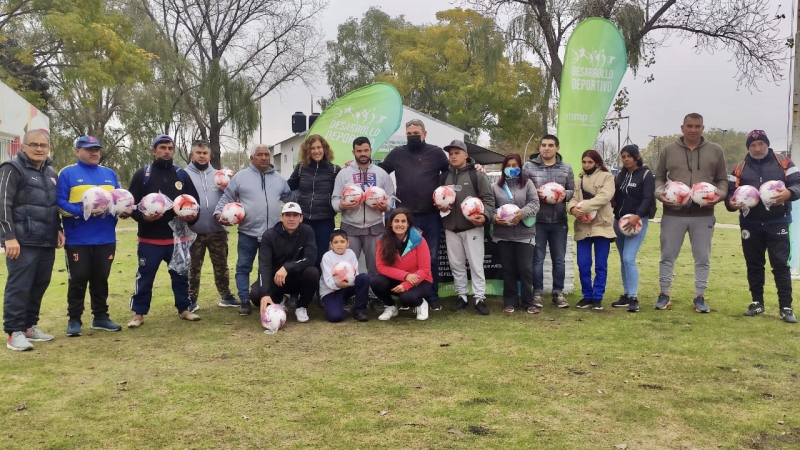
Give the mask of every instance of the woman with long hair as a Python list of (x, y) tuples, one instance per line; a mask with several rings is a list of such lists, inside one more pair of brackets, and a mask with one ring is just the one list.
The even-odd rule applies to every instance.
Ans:
[[(654, 175), (644, 163), (637, 145), (633, 144), (623, 147), (620, 153), (623, 168), (617, 176), (615, 184), (616, 191), (615, 195), (616, 203), (614, 210), (614, 229), (617, 237), (616, 244), (621, 262), (621, 275), (624, 292), (619, 299), (611, 304), (615, 307), (627, 307), (629, 312), (639, 312), (638, 296), (639, 274), (636, 261), (636, 257), (646, 235), (649, 217), (654, 211), (655, 205), (654, 182)], [(630, 236), (623, 233), (619, 226), (619, 219), (625, 215), (629, 215), (625, 225), (626, 230), (635, 230), (641, 223), (641, 230), (636, 234)]]
[(331, 204), (331, 196), (333, 192), (336, 176), (340, 170), (339, 166), (333, 164), (333, 152), (328, 142), (321, 135), (311, 135), (306, 138), (300, 149), (300, 160), (287, 182), (293, 191), (298, 191), (297, 201), (303, 212), (303, 222), (314, 229), (318, 252), (316, 266), (319, 267), (324, 254), (329, 245), (330, 237), (335, 227), (334, 218), (336, 213)]
[(413, 218), (407, 210), (400, 208), (394, 210), (389, 216), (384, 233), (378, 238), (376, 261), (378, 274), (371, 277), (370, 285), (374, 293), (386, 306), (384, 312), (379, 316), (379, 320), (389, 320), (399, 314), (392, 295), (396, 295), (403, 306), (416, 309), (416, 320), (426, 320), (428, 316), (428, 304), (424, 298), (432, 294), (432, 280), (430, 251), (418, 228), (413, 228)]
[(495, 199), (496, 212), (505, 204), (513, 204), (520, 208), (513, 217), (503, 219), (496, 213), (493, 239), (497, 244), (496, 248), (499, 254), (503, 271), (503, 285), (504, 313), (510, 314), (520, 307), (519, 290), (522, 295), (521, 307), (531, 314), (539, 313), (539, 309), (533, 304), (533, 267), (531, 263), (535, 247), (535, 218), (540, 206), (538, 194), (533, 182), (522, 170), (522, 162), (519, 154), (507, 154), (502, 163), (502, 172), (497, 182), (492, 186)]
[[(614, 218), (611, 202), (615, 194), (614, 177), (604, 165), (601, 155), (596, 150), (586, 150), (582, 156), (582, 168), (573, 198), (568, 202), (567, 210), (575, 217), (574, 230), (574, 238), (577, 244), (577, 259), (583, 297), (575, 307), (584, 309), (590, 307), (595, 310), (603, 310), (602, 302), (606, 287), (608, 258), (611, 243), (616, 236), (613, 228)], [(595, 272), (592, 280), (593, 251)]]

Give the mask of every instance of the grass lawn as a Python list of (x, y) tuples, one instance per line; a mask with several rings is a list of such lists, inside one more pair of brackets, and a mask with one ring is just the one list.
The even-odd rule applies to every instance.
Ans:
[[(112, 333), (90, 330), (87, 311), (83, 337), (66, 338), (66, 277), (62, 251), (58, 252), (53, 279), (43, 305), (40, 328), (57, 335), (53, 342), (37, 343), (34, 352), (0, 351), (0, 449), (168, 448), (335, 448), (339, 449), (406, 448), (578, 449), (599, 448), (658, 449), (796, 449), (800, 444), (800, 407), (795, 397), (798, 383), (800, 328), (778, 320), (774, 282), (767, 281), (767, 313), (754, 319), (741, 316), (750, 301), (737, 229), (715, 230), (712, 272), (707, 298), (713, 313), (701, 315), (692, 310), (693, 265), (687, 239), (676, 267), (672, 310), (655, 312), (651, 306), (658, 292), (658, 224), (652, 224), (640, 257), (642, 311), (635, 315), (609, 306), (621, 293), (618, 253), (612, 249), (605, 311), (559, 310), (548, 302), (541, 315), (501, 314), (502, 298), (489, 298), (492, 315), (482, 318), (473, 310), (432, 312), (428, 322), (417, 322), (408, 311), (390, 322), (378, 322), (373, 312), (368, 323), (325, 324), (320, 308), (311, 307), (311, 323), (297, 324), (292, 313), (285, 329), (273, 336), (263, 334), (257, 316), (239, 317), (235, 309), (217, 308), (209, 261), (205, 261), (200, 323), (181, 322), (174, 311), (166, 269), (159, 274), (152, 309), (143, 328)], [(136, 268), (134, 231), (121, 231), (111, 282), (111, 317), (124, 324), (132, 317), (128, 305)], [(0, 283), (6, 280), (5, 266), (0, 267)], [(579, 295), (568, 298), (573, 306)]]

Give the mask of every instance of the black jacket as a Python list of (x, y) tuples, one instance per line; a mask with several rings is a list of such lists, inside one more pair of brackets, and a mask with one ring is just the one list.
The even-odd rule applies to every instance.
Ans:
[(20, 151), (16, 157), (0, 166), (0, 197), (3, 201), (0, 216), (1, 240), (17, 239), (20, 245), (39, 247), (58, 247), (58, 231), (62, 228), (57, 206), (57, 174), (52, 167), (53, 161), (49, 156), (38, 170), (24, 152)]
[[(154, 161), (150, 166), (150, 176), (145, 184), (144, 168), (137, 170), (132, 177), (129, 190), (137, 204), (148, 194), (161, 192), (172, 200), (182, 194), (188, 194), (197, 199), (198, 193), (188, 173), (184, 172), (182, 178), (178, 172), (183, 170), (172, 164), (161, 161)], [(170, 209), (158, 220), (151, 222), (145, 222), (139, 209), (135, 209), (131, 216), (138, 224), (138, 237), (150, 239), (169, 239), (173, 237), (173, 230), (168, 224), (175, 216), (174, 210)], [(188, 223), (191, 225), (197, 221), (199, 217)]]
[[(740, 223), (748, 224), (773, 223), (790, 223), (792, 218), (791, 212), (792, 208), (791, 202), (800, 198), (800, 172), (793, 162), (788, 161), (786, 172), (775, 157), (773, 150), (769, 149), (768, 154), (762, 159), (758, 160), (751, 157), (748, 152), (745, 158), (745, 166), (739, 177), (740, 181), (739, 186), (750, 185), (759, 188), (765, 181), (780, 180), (785, 182), (786, 186), (791, 192), (790, 200), (781, 205), (772, 205), (768, 211), (761, 201), (754, 207), (750, 209), (746, 217), (740, 214)], [(729, 178), (729, 184), (725, 204), (728, 210), (735, 211), (730, 206), (730, 200), (735, 190), (735, 172)]]
[(273, 279), (276, 272), (283, 266), (289, 274), (300, 273), (308, 267), (316, 265), (317, 251), (314, 231), (309, 225), (302, 223), (294, 233), (290, 234), (285, 230), (282, 222), (278, 222), (274, 227), (267, 230), (262, 236), (259, 250), (258, 291), (262, 293), (267, 292), (271, 295), (275, 290)]
[(438, 211), (433, 202), (432, 198), (434, 190), (439, 186), (440, 174), (448, 170), (449, 162), (445, 153), (440, 147), (425, 143), (422, 149), (418, 152), (413, 151), (406, 145), (394, 148), (387, 156), (384, 161), (377, 164), (389, 174), (395, 172), (397, 190), (396, 195), (399, 202), (396, 206), (408, 209), (415, 213), (429, 213)]
[(615, 181), (616, 191), (615, 195), (616, 205), (614, 208), (614, 217), (618, 219), (623, 216), (629, 214), (635, 214), (641, 218), (648, 218), (651, 209), (655, 203), (655, 186), (654, 175), (647, 166), (643, 165), (630, 173), (624, 168), (620, 169)]
[(302, 209), (304, 219), (311, 220), (329, 219), (335, 216), (336, 212), (331, 205), (331, 196), (333, 192), (336, 176), (341, 168), (328, 161), (323, 160), (318, 163), (313, 160), (307, 165), (298, 164), (287, 181), (291, 190), (299, 190), (297, 202)]

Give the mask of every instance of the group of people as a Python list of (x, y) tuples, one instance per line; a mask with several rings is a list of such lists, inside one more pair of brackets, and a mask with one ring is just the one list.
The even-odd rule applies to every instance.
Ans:
[[(368, 303), (377, 305), (380, 320), (391, 320), (402, 309), (413, 308), (418, 320), (427, 320), (429, 312), (443, 309), (438, 296), (438, 247), (443, 228), (456, 294), (451, 311), (467, 309), (470, 278), (475, 310), (488, 316), (483, 266), (485, 238), (493, 239), (502, 264), (504, 313), (522, 309), (533, 315), (543, 309), (545, 256), (549, 247), (552, 264), (552, 302), (559, 308), (570, 307), (564, 294), (565, 264), (569, 214), (575, 217), (574, 233), (582, 296), (576, 307), (602, 309), (608, 276), (607, 261), (612, 241), (620, 253), (623, 295), (611, 305), (639, 312), (637, 255), (655, 212), (656, 198), (664, 204), (661, 231), (660, 292), (654, 309), (670, 308), (673, 266), (688, 232), (695, 262), (694, 310), (709, 312), (704, 296), (710, 270), (711, 240), (714, 228), (714, 204), (681, 206), (670, 203), (663, 193), (667, 181), (714, 183), (729, 211), (743, 208), (731, 198), (738, 185), (758, 186), (769, 179), (786, 182), (771, 209), (760, 204), (739, 217), (752, 301), (744, 315), (752, 316), (764, 313), (765, 253), (769, 256), (778, 291), (780, 315), (785, 322), (796, 322), (792, 309), (788, 225), (791, 220), (791, 201), (800, 198), (800, 173), (790, 160), (771, 151), (766, 133), (755, 129), (747, 137), (748, 155), (728, 177), (721, 147), (703, 138), (703, 117), (692, 112), (683, 119), (681, 138), (662, 149), (655, 173), (644, 165), (637, 145), (621, 148), (622, 168), (614, 178), (596, 150), (584, 151), (577, 180), (570, 165), (562, 160), (557, 136), (543, 135), (537, 152), (525, 163), (518, 154), (505, 155), (498, 180), (493, 183), (469, 155), (465, 142), (455, 140), (443, 148), (427, 143), (424, 122), (415, 119), (406, 123), (407, 144), (393, 149), (381, 163), (373, 164), (370, 139), (361, 136), (353, 142), (354, 160), (342, 168), (332, 163), (333, 152), (323, 136), (311, 135), (302, 144), (300, 161), (287, 181), (275, 170), (268, 146), (256, 145), (250, 153), (250, 165), (233, 176), (223, 192), (216, 187), (208, 142), (194, 141), (186, 170), (173, 163), (175, 145), (170, 135), (158, 135), (151, 144), (152, 162), (134, 173), (129, 188), (137, 204), (148, 194), (159, 192), (173, 198), (186, 193), (199, 200), (198, 214), (177, 216), (171, 209), (151, 217), (135, 209), (130, 215), (138, 224), (137, 271), (130, 307), (134, 315), (127, 327), (142, 327), (149, 311), (154, 279), (162, 261), (170, 265), (175, 248), (177, 223), (182, 220), (196, 236), (190, 247), (189, 274), (169, 267), (175, 307), (182, 320), (199, 321), (200, 275), (206, 251), (210, 254), (220, 307), (237, 307), (241, 316), (291, 297), (298, 322), (308, 322), (308, 307), (318, 295), (330, 322), (345, 320), (347, 300), (354, 297), (353, 318), (366, 322)], [(55, 173), (48, 134), (33, 130), (22, 137), (22, 153), (0, 166), (0, 229), (9, 273), (4, 296), (4, 325), (10, 350), (31, 350), (34, 342), (54, 339), (37, 328), (42, 297), (49, 284), (57, 248), (64, 247), (69, 276), (67, 336), (80, 336), (87, 286), (93, 317), (91, 329), (118, 331), (123, 328), (108, 315), (108, 279), (116, 248), (116, 218), (97, 210), (84, 218), (81, 196), (88, 188), (120, 189), (116, 173), (100, 164), (101, 143), (94, 137), (84, 136), (75, 140), (76, 163)], [(229, 287), (227, 220), (221, 214), (223, 207), (234, 200), (247, 212), (237, 228), (236, 296)], [(387, 199), (372, 203), (353, 201), (343, 194), (349, 184), (381, 187)], [(333, 266), (344, 260), (356, 268), (362, 251), (367, 269), (349, 284), (334, 275)], [(541, 200), (541, 187), (553, 181), (563, 186), (566, 198), (553, 204)], [(433, 193), (439, 186), (451, 186), (457, 195), (451, 207), (432, 202)], [(468, 216), (457, 210), (466, 197), (478, 198), (483, 206)], [(517, 206), (509, 217), (496, 212), (510, 202)], [(256, 256), (260, 259), (256, 280), (251, 285), (250, 278)], [(341, 213), (341, 228), (335, 229), (335, 215)], [(641, 227), (639, 234), (623, 232)]]

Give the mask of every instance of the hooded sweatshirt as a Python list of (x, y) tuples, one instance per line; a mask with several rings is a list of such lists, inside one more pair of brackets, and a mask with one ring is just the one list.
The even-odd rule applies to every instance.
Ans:
[(489, 225), (495, 216), (495, 202), (491, 184), (485, 173), (476, 172), (476, 177), (477, 186), (473, 186), (470, 170), (474, 170), (475, 162), (472, 158), (467, 158), (466, 167), (458, 169), (450, 165), (441, 185), (451, 185), (461, 187), (456, 190), (456, 199), (451, 208), (451, 213), (442, 219), (442, 226), (446, 229), (456, 233), (476, 228), (460, 211), (460, 206), (464, 199), (469, 196), (480, 198), (484, 205), (485, 225)]
[(556, 204), (550, 204), (542, 202), (539, 210), (537, 214), (537, 223), (567, 223), (567, 211), (566, 204), (572, 197), (575, 189), (573, 169), (568, 163), (563, 162), (562, 157), (559, 153), (556, 153), (556, 163), (549, 166), (545, 165), (541, 158), (540, 152), (530, 156), (530, 160), (524, 164), (522, 169), (533, 182), (536, 189), (549, 182), (555, 182), (563, 186), (566, 192), (566, 197), (564, 201)]
[(223, 192), (217, 189), (214, 184), (214, 177), (218, 170), (214, 168), (209, 164), (205, 171), (201, 171), (194, 163), (190, 163), (186, 169), (198, 193), (197, 199), (200, 206), (199, 218), (197, 222), (190, 226), (190, 229), (197, 234), (206, 234), (226, 231), (226, 228), (214, 218), (214, 212)]
[(616, 186), (616, 205), (614, 208), (614, 213), (616, 220), (627, 214), (635, 214), (643, 219), (648, 217), (650, 213), (650, 209), (654, 204), (655, 200), (654, 187), (654, 176), (651, 170), (645, 164), (630, 172), (626, 169), (621, 169), (616, 178), (615, 184)]
[(449, 162), (445, 152), (439, 147), (424, 142), (422, 148), (417, 151), (410, 149), (408, 145), (396, 147), (389, 153), (384, 161), (378, 164), (382, 168), (389, 174), (395, 172), (397, 184), (397, 198), (401, 207), (409, 209), (413, 213), (421, 214), (438, 212), (432, 201), (432, 194), (439, 185), (439, 178), (441, 173), (447, 170)]
[[(716, 186), (719, 190), (722, 198), (726, 198), (728, 187), (728, 183), (725, 160), (723, 150), (720, 146), (701, 137), (700, 143), (696, 149), (692, 151), (684, 143), (684, 138), (682, 137), (661, 150), (655, 176), (656, 198), (659, 198), (668, 180), (681, 182), (690, 187), (699, 182), (708, 182)], [(677, 207), (664, 205), (663, 215), (688, 217), (697, 216), (714, 216), (714, 208), (701, 206), (692, 202), (686, 207)]]
[(359, 228), (366, 228), (383, 223), (384, 213), (370, 207), (363, 203), (357, 209), (345, 210), (340, 210), (340, 204), (344, 187), (349, 184), (356, 184), (361, 186), (365, 192), (368, 187), (377, 186), (385, 190), (388, 199), (388, 203), (391, 208), (394, 204), (395, 188), (390, 176), (381, 168), (373, 164), (369, 165), (366, 170), (360, 169), (358, 165), (354, 163), (340, 170), (336, 178), (331, 200), (331, 205), (336, 212), (341, 212), (342, 223)]
[(291, 201), (291, 191), (285, 179), (270, 165), (268, 170), (262, 174), (251, 162), (249, 167), (236, 173), (231, 179), (225, 191), (216, 206), (214, 214), (219, 214), (228, 202), (238, 202), (244, 207), (245, 217), (239, 224), (238, 231), (244, 234), (260, 239), (266, 230), (271, 228), (279, 221), (281, 208), (280, 201)]

